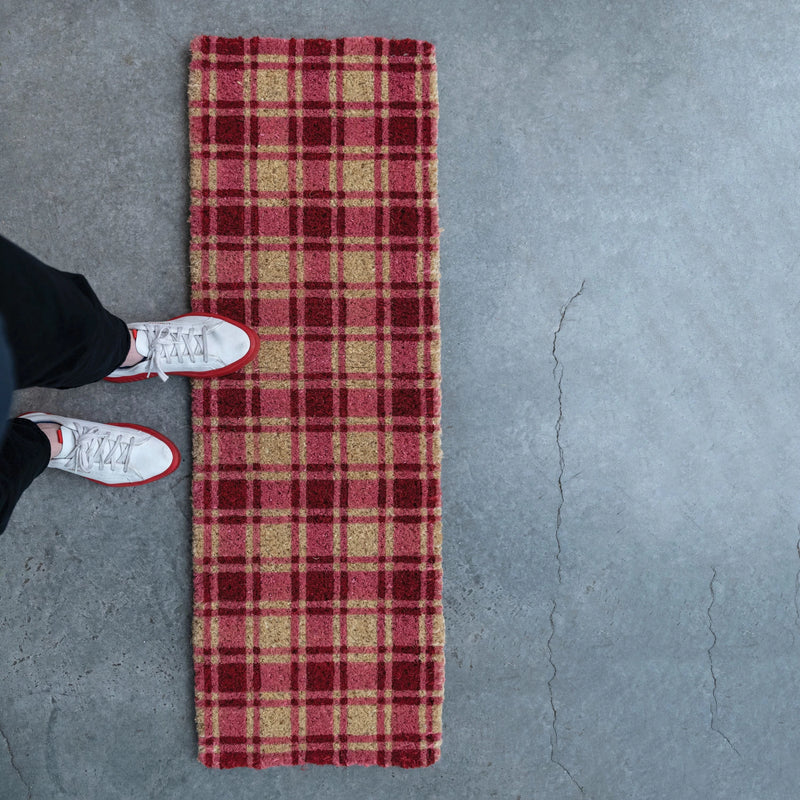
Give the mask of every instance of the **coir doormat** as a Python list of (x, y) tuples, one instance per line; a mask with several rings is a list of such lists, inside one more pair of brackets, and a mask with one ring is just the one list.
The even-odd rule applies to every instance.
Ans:
[(371, 38), (324, 40), (232, 39), (203, 36), (192, 41), (189, 79), (192, 311), (228, 315), (257, 329), (262, 341), (258, 360), (238, 374), (193, 384), (194, 650), (199, 761), (213, 768), (312, 763), (419, 767), (435, 763), (440, 752), (444, 633), (441, 602), (440, 425), (436, 148), (438, 112), (434, 48), (428, 42)]

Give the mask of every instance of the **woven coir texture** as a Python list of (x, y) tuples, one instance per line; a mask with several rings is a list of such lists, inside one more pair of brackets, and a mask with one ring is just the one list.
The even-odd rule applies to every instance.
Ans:
[(191, 262), (193, 311), (224, 314), (256, 328), (262, 341), (258, 359), (239, 374), (193, 383), (194, 477), (194, 648), (199, 759), (210, 767), (265, 766), (308, 763), (425, 766), (437, 760), (440, 748), (444, 634), (441, 604), (440, 425), (436, 163), (437, 100), (434, 50), (430, 43), (373, 38), (326, 40), (226, 39), (205, 36), (193, 40), (189, 82), (191, 170)]

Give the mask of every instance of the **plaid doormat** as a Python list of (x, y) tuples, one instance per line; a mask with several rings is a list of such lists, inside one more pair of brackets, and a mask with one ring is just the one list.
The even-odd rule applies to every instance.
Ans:
[(216, 768), (313, 763), (417, 767), (433, 764), (440, 754), (444, 632), (441, 601), (440, 434), (436, 148), (438, 113), (434, 48), (426, 42), (372, 38), (326, 40), (230, 39), (202, 36), (192, 42), (189, 74), (192, 308), (195, 313), (216, 312), (255, 327), (263, 341), (258, 360), (241, 372), (221, 379), (193, 383), (194, 649), (199, 760)]

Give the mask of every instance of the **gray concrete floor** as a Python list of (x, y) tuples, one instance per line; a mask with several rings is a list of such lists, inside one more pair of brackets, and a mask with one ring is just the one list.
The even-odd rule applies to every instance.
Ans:
[[(561, 1), (469, 3), (393, 0), (324, 2), (3, 0), (0, 9), (0, 230), (57, 267), (86, 274), (108, 306), (126, 319), (155, 318), (188, 310), (186, 76), (188, 43), (194, 34), (293, 36), (379, 35), (430, 39), (437, 44), (440, 80), (445, 568), (447, 672), (442, 759), (426, 771), (312, 768), (214, 773), (195, 762), (190, 648), (189, 457), (167, 481), (119, 494), (62, 474), (46, 474), (27, 493), (0, 548), (0, 798), (70, 798), (407, 798), (780, 799), (796, 797), (800, 776), (800, 550), (800, 382), (797, 266), (800, 259), (800, 10), (795, 3), (693, 0), (670, 3)], [(40, 390), (17, 394), (15, 412), (37, 409), (155, 425), (189, 454), (188, 385), (178, 379), (130, 386), (95, 385), (66, 393)]]

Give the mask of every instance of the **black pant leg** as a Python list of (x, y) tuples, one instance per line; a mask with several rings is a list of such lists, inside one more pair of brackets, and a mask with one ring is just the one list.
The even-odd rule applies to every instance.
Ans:
[(12, 395), (14, 388), (14, 373), (11, 352), (5, 334), (5, 327), (2, 315), (0, 315), (0, 447), (2, 444), (7, 424), (6, 420), (10, 407)]
[(130, 346), (130, 334), (125, 323), (104, 308), (87, 281), (82, 275), (63, 272), (48, 266), (0, 235), (0, 313), (5, 318), (6, 334), (15, 363), (16, 388), (36, 386), (66, 389), (97, 381), (109, 374), (125, 360)]
[(13, 510), (23, 492), (31, 483), (46, 468), (50, 458), (50, 443), (45, 433), (34, 423), (26, 419), (14, 419), (9, 423), (5, 439), (0, 450), (0, 534), (6, 529)]

